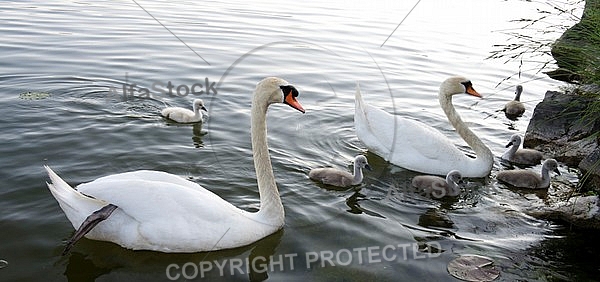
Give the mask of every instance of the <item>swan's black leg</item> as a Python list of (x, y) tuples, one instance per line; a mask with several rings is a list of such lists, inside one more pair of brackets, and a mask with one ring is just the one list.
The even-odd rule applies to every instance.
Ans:
[(109, 217), (117, 207), (116, 205), (110, 204), (94, 212), (89, 216), (85, 220), (78, 229), (73, 236), (68, 242), (62, 254), (63, 255), (67, 254), (74, 244), (90, 231), (98, 224)]

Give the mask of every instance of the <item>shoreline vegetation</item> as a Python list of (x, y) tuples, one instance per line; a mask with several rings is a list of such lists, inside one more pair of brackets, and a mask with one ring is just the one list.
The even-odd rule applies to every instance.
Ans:
[[(563, 90), (561, 97), (549, 91), (543, 101), (535, 108), (534, 115), (528, 127), (524, 145), (546, 147), (557, 152), (567, 165), (579, 167), (581, 175), (579, 188), (580, 192), (591, 192), (599, 195), (600, 189), (600, 73), (600, 0), (587, 0), (580, 20), (574, 25), (563, 33), (551, 46), (551, 53), (557, 67), (555, 70), (544, 72), (550, 77), (557, 80), (568, 82), (570, 86)], [(557, 125), (568, 129), (556, 140), (545, 140), (533, 137), (537, 135), (543, 135), (557, 130)], [(557, 120), (549, 121), (549, 115), (554, 113)], [(554, 111), (546, 112), (547, 107), (555, 107)]]
[[(514, 22), (524, 23), (520, 30), (531, 29), (543, 35), (558, 30), (565, 30), (558, 39), (550, 40), (535, 38), (515, 31), (508, 34), (519, 42), (503, 45), (495, 45), (499, 50), (493, 52), (489, 58), (496, 59), (520, 60), (523, 68), (523, 62), (537, 64), (536, 69), (554, 79), (567, 82), (567, 86), (559, 91), (547, 91), (543, 100), (535, 108), (525, 134), (524, 147), (534, 148), (543, 152), (547, 158), (554, 158), (570, 167), (579, 169), (579, 179), (577, 187), (561, 183), (553, 183), (552, 192), (547, 195), (540, 205), (525, 211), (536, 217), (566, 221), (574, 227), (600, 229), (600, 212), (598, 196), (600, 192), (600, 11), (600, 0), (586, 0), (581, 18), (574, 14), (581, 11), (582, 0), (568, 0), (564, 2), (548, 2), (549, 9), (545, 11), (540, 10), (540, 19), (519, 19)], [(559, 16), (563, 18), (563, 22), (550, 27), (535, 29), (550, 16)], [(567, 27), (565, 23), (570, 24), (576, 22), (573, 26)]]

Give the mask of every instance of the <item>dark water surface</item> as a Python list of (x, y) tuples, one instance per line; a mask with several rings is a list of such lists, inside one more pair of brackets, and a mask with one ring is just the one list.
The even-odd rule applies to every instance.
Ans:
[[(468, 190), (455, 200), (432, 200), (407, 191), (409, 180), (417, 174), (387, 163), (374, 154), (366, 153), (374, 170), (366, 173), (364, 184), (354, 189), (337, 190), (315, 184), (306, 177), (310, 168), (322, 166), (349, 168), (353, 156), (366, 151), (353, 130), (354, 86), (359, 80), (365, 100), (385, 110), (431, 124), (468, 152), (468, 147), (451, 128), (437, 103), (438, 84), (450, 74), (467, 75), (485, 98), (455, 97), (456, 109), (499, 158), (511, 133), (524, 133), (533, 108), (546, 91), (560, 85), (531, 70), (495, 86), (518, 70), (518, 63), (486, 60), (492, 46), (508, 39), (496, 30), (515, 27), (507, 21), (537, 16), (538, 2), (461, 0), (457, 1), (423, 1), (381, 48), (382, 44), (415, 3), (355, 3), (344, 1), (304, 4), (293, 1), (261, 2), (182, 2), (175, 4), (164, 1), (54, 1), (47, 5), (32, 1), (0, 2), (0, 102), (2, 129), (0, 136), (0, 208), (0, 259), (9, 264), (0, 270), (0, 280), (89, 281), (163, 281), (175, 276), (179, 279), (305, 281), (440, 281), (453, 279), (446, 270), (447, 263), (463, 253), (490, 256), (501, 273), (500, 280), (574, 280), (598, 278), (598, 245), (590, 242), (594, 234), (572, 233), (566, 225), (531, 218), (520, 211), (535, 194), (506, 189), (493, 178), (502, 165), (497, 161), (489, 179), (470, 179)], [(259, 206), (250, 146), (250, 95), (257, 81), (266, 76), (279, 76), (296, 85), (307, 113), (303, 115), (283, 107), (269, 111), (269, 142), (274, 170), (286, 212), (286, 225), (281, 231), (245, 248), (207, 253), (173, 254), (126, 250), (114, 244), (83, 239), (68, 256), (59, 255), (74, 230), (45, 185), (48, 178), (41, 166), (48, 164), (72, 186), (107, 175), (139, 169), (161, 170), (188, 178), (243, 209), (256, 210)], [(165, 105), (190, 107), (192, 98), (204, 98), (210, 117), (202, 126), (178, 125), (163, 120), (158, 114)], [(513, 97), (513, 87), (521, 82), (528, 111), (519, 121), (511, 122), (494, 112)], [(574, 173), (561, 166), (562, 175), (554, 181), (577, 182)], [(203, 84), (203, 95), (182, 94), (196, 83)], [(179, 89), (181, 96), (168, 96), (168, 83)]]

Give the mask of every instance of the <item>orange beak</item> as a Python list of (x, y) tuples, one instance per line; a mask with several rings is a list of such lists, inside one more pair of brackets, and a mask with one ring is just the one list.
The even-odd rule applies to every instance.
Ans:
[(301, 104), (297, 101), (295, 97), (293, 97), (292, 92), (291, 90), (290, 93), (289, 92), (287, 96), (286, 94), (285, 103), (298, 110), (303, 113), (305, 113), (305, 111)]
[(466, 88), (466, 92), (467, 94), (481, 98), (484, 98), (470, 85), (469, 84)]

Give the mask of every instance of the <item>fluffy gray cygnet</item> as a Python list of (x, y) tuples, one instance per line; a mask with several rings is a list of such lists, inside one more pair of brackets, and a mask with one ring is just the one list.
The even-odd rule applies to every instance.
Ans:
[(541, 171), (541, 175), (537, 173), (530, 170), (507, 170), (498, 172), (497, 177), (496, 177), (498, 181), (520, 188), (537, 189), (541, 189), (548, 188), (550, 184), (550, 178), (549, 171), (553, 171), (560, 175), (558, 168), (558, 164), (556, 160), (552, 159), (548, 159), (543, 163)]
[(515, 93), (516, 93), (514, 100), (508, 102), (502, 110), (503, 111), (504, 111), (507, 118), (511, 119), (515, 119), (521, 116), (522, 116), (525, 111), (525, 109), (524, 105), (520, 101), (520, 97), (523, 90), (523, 88), (521, 85), (517, 85)]
[(318, 168), (312, 169), (309, 173), (309, 178), (315, 181), (320, 182), (324, 184), (331, 185), (339, 187), (346, 187), (360, 184), (363, 180), (363, 176), (362, 169), (365, 168), (371, 170), (366, 157), (362, 155), (357, 155), (354, 160), (354, 175), (348, 172), (333, 168)]
[(423, 175), (417, 176), (412, 179), (412, 186), (416, 188), (420, 191), (429, 194), (438, 199), (447, 196), (454, 197), (459, 195), (461, 191), (458, 182), (462, 179), (461, 173), (457, 170), (451, 170), (447, 175), (445, 179), (441, 177), (437, 176), (429, 175)]
[(509, 143), (505, 146), (509, 148), (502, 156), (501, 158), (508, 161), (519, 164), (530, 165), (536, 165), (540, 163), (544, 155), (539, 151), (532, 149), (519, 149), (520, 145), (522, 141), (521, 137), (517, 134), (511, 136)]

